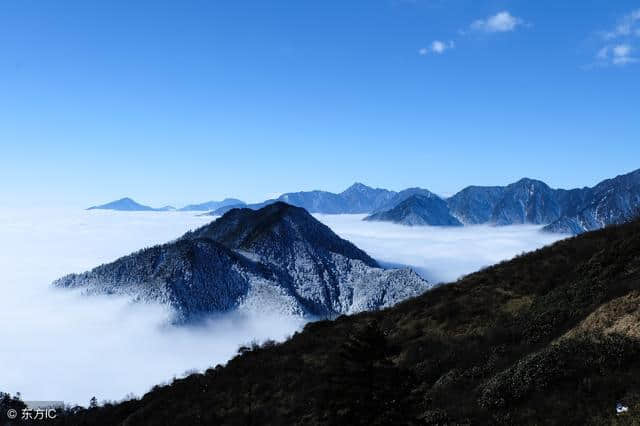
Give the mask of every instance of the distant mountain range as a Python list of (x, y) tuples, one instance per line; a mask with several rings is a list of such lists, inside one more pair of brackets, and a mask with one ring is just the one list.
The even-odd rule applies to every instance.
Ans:
[(525, 178), (504, 187), (495, 186), (491, 187), (471, 186), (466, 188), (449, 198), (439, 198), (432, 196), (424, 198), (412, 197), (381, 212), (376, 212), (364, 219), (390, 222), (407, 225), (455, 225), (490, 224), (495, 225), (530, 224), (547, 225), (543, 229), (550, 232), (576, 234), (623, 222), (640, 213), (640, 169), (628, 174), (604, 181), (593, 187), (568, 190), (551, 188), (542, 181)]
[(221, 201), (210, 201), (198, 204), (191, 204), (179, 209), (181, 211), (213, 211), (224, 207), (231, 206), (238, 207), (246, 205), (243, 201), (233, 198), (227, 198)]
[(235, 310), (256, 311), (275, 311), (284, 313), (328, 317), (387, 307), (427, 290), (431, 285), (409, 269), (383, 269), (370, 257), (351, 243), (339, 237), (303, 209), (279, 201), (258, 210), (234, 209), (210, 224), (188, 233), (176, 241), (142, 250), (82, 274), (72, 274), (53, 282), (56, 287), (81, 288), (88, 294), (122, 294), (131, 296), (134, 300), (160, 302), (173, 307), (178, 321), (187, 321), (205, 314)]
[[(406, 225), (454, 226), (480, 224), (502, 225), (521, 224), (548, 225), (543, 228), (550, 232), (577, 234), (620, 222), (635, 214), (640, 207), (640, 169), (630, 173), (606, 180), (591, 188), (587, 187), (568, 190), (551, 188), (542, 181), (525, 178), (506, 186), (470, 186), (448, 198), (440, 197), (424, 188), (411, 188), (398, 192), (377, 188), (372, 188), (360, 183), (356, 183), (341, 193), (333, 193), (325, 191), (309, 191), (286, 193), (275, 199), (248, 205), (238, 199), (228, 199), (187, 206), (180, 210), (209, 211), (211, 216), (220, 216), (233, 209), (244, 207), (255, 210), (280, 201), (303, 208), (311, 213), (334, 214), (370, 214), (364, 219), (370, 221), (385, 221)], [(90, 209), (107, 208), (117, 210), (163, 210), (140, 205), (128, 198)]]
[[(158, 208), (155, 208), (141, 204), (127, 197), (104, 204), (87, 208), (87, 210), (104, 210), (127, 211), (173, 211), (177, 210), (174, 206), (166, 206)], [(232, 198), (227, 198), (221, 201), (210, 201), (199, 204), (188, 205), (178, 210), (181, 211), (208, 211), (215, 210), (219, 208), (232, 205), (235, 207), (240, 207), (245, 205), (244, 201)]]

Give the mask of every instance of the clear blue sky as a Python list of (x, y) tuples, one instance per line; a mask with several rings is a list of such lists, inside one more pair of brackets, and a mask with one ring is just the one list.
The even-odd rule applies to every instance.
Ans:
[(570, 0), (409, 0), (309, 1), (291, 0), (169, 1), (3, 0), (0, 4), (0, 197), (2, 204), (31, 205), (42, 202), (83, 207), (125, 196), (153, 205), (180, 204), (234, 196), (253, 202), (280, 192), (315, 189), (340, 191), (355, 181), (395, 189), (418, 185), (447, 195), (469, 184), (506, 184), (524, 176), (543, 179), (555, 187), (584, 186), (640, 167), (640, 8), (639, 1)]

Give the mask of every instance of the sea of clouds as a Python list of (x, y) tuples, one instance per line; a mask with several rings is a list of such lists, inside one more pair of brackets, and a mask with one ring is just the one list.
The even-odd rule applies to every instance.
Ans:
[[(120, 400), (128, 394), (142, 395), (155, 384), (167, 382), (189, 370), (202, 370), (230, 359), (241, 345), (254, 341), (285, 339), (304, 325), (304, 320), (294, 317), (221, 315), (198, 327), (176, 327), (167, 324), (168, 313), (162, 306), (134, 304), (123, 298), (108, 296), (85, 297), (73, 291), (50, 288), (50, 282), (68, 273), (83, 271), (145, 247), (171, 240), (211, 220), (188, 212), (124, 212), (33, 209), (35, 210), (0, 210), (0, 342), (0, 392), (21, 392), (24, 400), (59, 400), (86, 405), (92, 395), (101, 400)], [(482, 267), (553, 242), (562, 236), (539, 233), (539, 227), (521, 226), (497, 228), (484, 226), (460, 228), (404, 227), (390, 224), (363, 222), (360, 215), (316, 216), (341, 236), (350, 240), (386, 265), (409, 265), (433, 282), (449, 281)]]
[(481, 225), (458, 227), (411, 227), (383, 222), (375, 222), (361, 221), (366, 215), (315, 215), (318, 219), (330, 227), (340, 236), (352, 242), (369, 254), (383, 265), (390, 266), (409, 266), (431, 282), (436, 283), (451, 282), (462, 276), (499, 262), (552, 243), (568, 236), (541, 232), (542, 226), (532, 225), (495, 226)]

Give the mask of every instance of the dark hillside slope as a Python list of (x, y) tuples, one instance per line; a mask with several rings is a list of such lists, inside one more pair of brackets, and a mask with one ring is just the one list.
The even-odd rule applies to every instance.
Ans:
[[(438, 288), (386, 310), (312, 323), (285, 343), (247, 350), (229, 363), (155, 389), (139, 400), (87, 411), (60, 419), (59, 424), (72, 425), (188, 425), (228, 424), (247, 425), (278, 424), (296, 425), (483, 424), (639, 424), (640, 412), (640, 221), (581, 235), (472, 274), (455, 283)], [(629, 405), (629, 413), (616, 417), (615, 404), (619, 401)]]

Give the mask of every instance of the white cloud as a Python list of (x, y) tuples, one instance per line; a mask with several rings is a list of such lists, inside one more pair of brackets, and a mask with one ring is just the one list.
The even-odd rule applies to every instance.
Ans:
[(520, 25), (524, 24), (523, 20), (510, 14), (508, 11), (503, 11), (484, 19), (480, 19), (473, 22), (470, 26), (472, 30), (490, 33), (514, 31)]
[(634, 49), (630, 44), (619, 44), (617, 45), (608, 45), (598, 50), (596, 57), (601, 65), (606, 65), (611, 64), (621, 66), (638, 62), (638, 58), (632, 56)]
[(620, 45), (617, 45), (612, 48), (613, 59), (612, 60), (615, 65), (623, 65), (637, 61), (637, 59), (632, 57), (631, 54), (632, 50), (633, 50), (631, 46), (624, 44)]
[(607, 31), (602, 33), (603, 38), (606, 40), (611, 40), (623, 37), (636, 36), (640, 36), (640, 8), (626, 15), (622, 18), (613, 30)]
[(530, 251), (551, 243), (567, 236), (540, 232), (541, 226), (527, 225), (506, 226), (500, 227), (483, 225), (459, 227), (411, 227), (382, 222), (370, 222), (362, 221), (363, 215), (313, 215), (341, 236), (349, 240), (368, 253), (375, 259), (387, 265), (405, 265), (411, 267), (431, 282), (449, 282), (481, 268), (513, 257), (525, 251)]
[(612, 50), (615, 57), (624, 57), (628, 56), (631, 52), (632, 48), (628, 45), (616, 45), (618, 46), (614, 46)]
[(430, 53), (441, 54), (447, 50), (455, 48), (455, 44), (452, 40), (447, 42), (438, 40), (434, 40), (428, 47), (424, 47), (419, 49), (418, 53), (423, 56)]

